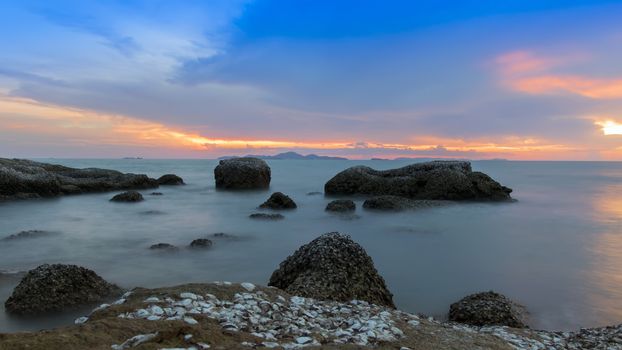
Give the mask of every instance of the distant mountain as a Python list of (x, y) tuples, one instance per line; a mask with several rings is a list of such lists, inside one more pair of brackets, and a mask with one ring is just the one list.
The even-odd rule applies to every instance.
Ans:
[[(294, 152), (286, 152), (273, 155), (247, 155), (244, 157), (252, 157), (267, 160), (349, 160), (346, 158), (340, 157), (322, 156), (314, 154), (304, 155)], [(217, 159), (224, 159), (239, 158), (234, 156), (224, 156)]]

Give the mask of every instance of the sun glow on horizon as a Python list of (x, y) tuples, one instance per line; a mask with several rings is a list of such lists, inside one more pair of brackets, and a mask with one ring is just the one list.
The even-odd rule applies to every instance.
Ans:
[(622, 135), (622, 123), (619, 123), (611, 120), (608, 120), (604, 121), (599, 121), (595, 123), (601, 127), (604, 135)]

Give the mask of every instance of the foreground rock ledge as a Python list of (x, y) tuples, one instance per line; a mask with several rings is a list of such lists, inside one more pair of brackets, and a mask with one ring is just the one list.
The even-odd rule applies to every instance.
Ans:
[(241, 349), (264, 348), (288, 349), (303, 347), (313, 349), (437, 349), (482, 349), (501, 350), (524, 349), (552, 349), (619, 348), (616, 338), (621, 330), (621, 326), (581, 330), (577, 332), (551, 332), (501, 327), (477, 327), (441, 322), (396, 310), (357, 301), (343, 303), (322, 301), (292, 296), (278, 289), (258, 286), (248, 283), (217, 282), (206, 284), (191, 284), (165, 288), (151, 289), (138, 288), (109, 304), (103, 304), (89, 315), (75, 320), (79, 324), (58, 329), (28, 333), (0, 334), (0, 349), (25, 349), (36, 350), (59, 349), (147, 349), (180, 348)]
[(380, 171), (364, 166), (351, 167), (339, 173), (325, 184), (325, 193), (329, 195), (387, 195), (400, 196), (415, 199), (442, 200), (475, 200), (498, 201), (510, 200), (511, 189), (501, 185), (484, 173), (472, 171), (470, 162), (462, 161), (433, 161), (431, 162), (419, 163), (396, 169)]
[(270, 278), (269, 285), (279, 288), (295, 295), (324, 300), (346, 301), (357, 299), (384, 306), (394, 307), (392, 295), (387, 288), (384, 280), (375, 268), (371, 258), (360, 245), (352, 240), (349, 236), (334, 232), (322, 235), (300, 248), (279, 265)]
[(77, 169), (54, 164), (42, 163), (20, 159), (10, 159), (0, 158), (0, 200), (26, 199), (31, 198), (52, 197), (61, 195), (131, 189), (143, 189), (159, 187), (157, 180), (150, 178), (145, 175), (125, 174), (117, 171), (97, 168)]

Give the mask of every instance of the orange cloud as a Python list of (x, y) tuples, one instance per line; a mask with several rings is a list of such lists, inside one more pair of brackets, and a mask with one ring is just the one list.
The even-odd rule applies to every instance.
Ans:
[(567, 76), (545, 75), (543, 76), (520, 78), (510, 81), (511, 87), (518, 91), (535, 94), (562, 92), (564, 91), (595, 99), (611, 99), (622, 98), (622, 79), (596, 79), (577, 76)]
[(515, 51), (500, 55), (495, 60), (495, 62), (501, 70), (504, 75), (510, 75), (526, 73), (531, 73), (548, 69), (560, 63), (560, 60), (546, 57), (540, 57), (528, 51)]

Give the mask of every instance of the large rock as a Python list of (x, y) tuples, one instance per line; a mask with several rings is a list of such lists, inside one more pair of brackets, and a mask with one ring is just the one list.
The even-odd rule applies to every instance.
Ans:
[(449, 320), (451, 321), (478, 326), (489, 326), (493, 325), (514, 327), (515, 328), (526, 328), (524, 321), (524, 308), (502, 295), (491, 291), (469, 295), (455, 303), (451, 304), (449, 314)]
[(45, 264), (31, 270), (26, 274), (5, 303), (6, 311), (16, 314), (38, 314), (53, 311), (58, 311), (87, 304), (99, 302), (108, 297), (121, 293), (121, 289), (115, 285), (107, 282), (91, 270), (74, 265), (55, 264), (51, 265)]
[(370, 195), (392, 195), (406, 197), (414, 199), (445, 200), (485, 200), (498, 201), (511, 199), (510, 194), (512, 190), (498, 183), (484, 173), (471, 171), (471, 163), (464, 161), (434, 161), (410, 165), (402, 168), (380, 171), (364, 166), (351, 167), (339, 173), (325, 184), (325, 193), (331, 195), (353, 195), (357, 194)]
[(371, 210), (390, 211), (394, 211), (411, 210), (443, 206), (447, 205), (452, 202), (440, 200), (416, 200), (397, 196), (385, 195), (383, 196), (378, 196), (370, 198), (364, 201), (363, 208)]
[(361, 246), (353, 241), (348, 235), (332, 232), (321, 236), (301, 247), (293, 254), (280, 264), (278, 269), (274, 271), (268, 284), (281, 289), (291, 294), (325, 300), (348, 301), (353, 299), (364, 300), (374, 304), (394, 307), (392, 295), (387, 289), (384, 279), (380, 276), (375, 268), (372, 260)]
[(158, 187), (157, 180), (149, 178), (145, 175), (127, 174), (112, 170), (94, 168), (78, 169), (52, 164), (35, 162), (30, 160), (10, 159), (0, 158), (0, 200), (22, 199), (59, 196), (59, 195), (109, 191), (129, 189), (141, 189)]
[(183, 185), (185, 184), (182, 178), (174, 174), (166, 174), (157, 179), (158, 184), (161, 185), (171, 185), (169, 186), (178, 185)]
[(235, 158), (220, 161), (218, 166), (214, 170), (216, 187), (222, 189), (261, 189), (269, 187), (271, 179), (271, 170), (265, 161), (257, 158)]
[(290, 197), (286, 195), (281, 192), (276, 192), (271, 195), (269, 199), (259, 206), (260, 208), (267, 209), (293, 209), (298, 208), (296, 204)]

